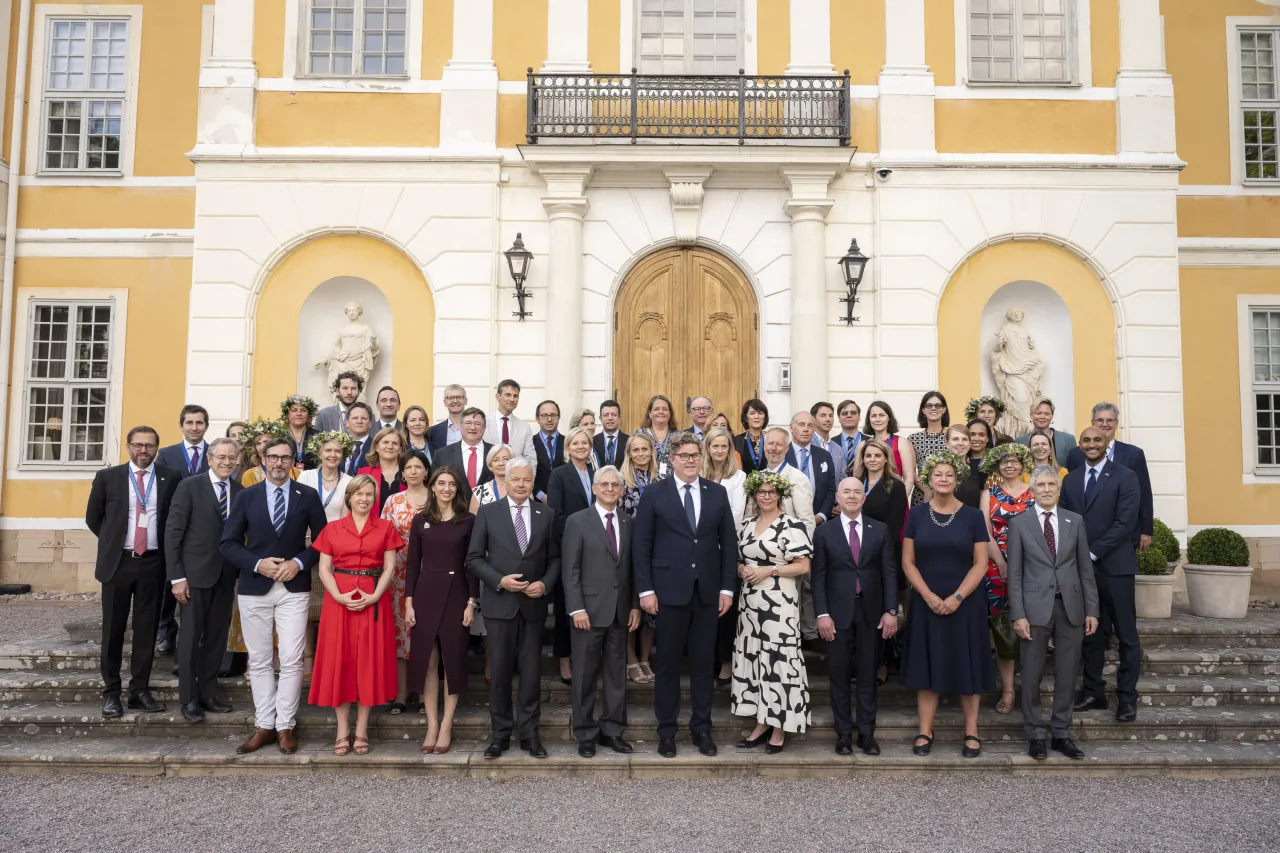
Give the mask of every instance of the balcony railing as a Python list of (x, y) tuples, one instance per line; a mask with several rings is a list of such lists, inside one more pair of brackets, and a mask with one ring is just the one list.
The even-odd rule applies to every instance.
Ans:
[(626, 74), (614, 75), (537, 74), (528, 69), (527, 136), (529, 144), (548, 138), (614, 139), (712, 142), (807, 143), (850, 144), (850, 72), (835, 76), (691, 76)]

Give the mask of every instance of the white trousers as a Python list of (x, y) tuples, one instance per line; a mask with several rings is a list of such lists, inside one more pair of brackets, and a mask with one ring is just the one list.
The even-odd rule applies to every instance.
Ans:
[[(242, 630), (249, 657), (248, 666), (257, 728), (282, 731), (294, 728), (301, 695), (305, 633), (310, 603), (310, 593), (290, 593), (281, 581), (275, 581), (267, 595), (256, 596), (237, 595)], [(273, 650), (273, 626), (279, 641), (280, 672), (278, 685), (272, 668)]]

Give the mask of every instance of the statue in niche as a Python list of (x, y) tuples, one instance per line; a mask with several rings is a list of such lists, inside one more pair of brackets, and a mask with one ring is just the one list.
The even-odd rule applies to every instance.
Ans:
[(1042, 397), (1041, 384), (1045, 365), (1038, 352), (1034, 340), (1022, 325), (1025, 313), (1021, 308), (1009, 308), (1005, 314), (1006, 321), (996, 334), (996, 343), (991, 355), (991, 370), (1000, 398), (1007, 404), (997, 427), (1011, 436), (1019, 436), (1031, 432), (1030, 409), (1034, 401)]
[(359, 321), (364, 309), (358, 302), (347, 303), (344, 310), (349, 321), (340, 331), (333, 347), (325, 358), (316, 364), (314, 368), (327, 370), (327, 387), (334, 388), (339, 374), (352, 371), (361, 377), (362, 383), (367, 384), (380, 354), (378, 342), (371, 328)]

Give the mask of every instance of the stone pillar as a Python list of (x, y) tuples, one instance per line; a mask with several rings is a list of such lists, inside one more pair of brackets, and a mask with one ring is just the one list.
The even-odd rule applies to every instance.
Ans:
[(588, 166), (568, 165), (541, 170), (549, 192), (541, 199), (549, 219), (549, 253), (547, 296), (542, 309), (546, 318), (546, 387), (548, 399), (554, 399), (566, 413), (582, 406), (582, 389), (583, 221), (590, 204), (584, 193), (593, 168)]
[(834, 73), (831, 56), (830, 0), (790, 0), (790, 59), (785, 73), (799, 75), (817, 75)]
[(253, 59), (254, 0), (216, 0), (211, 55), (203, 62), (199, 78), (197, 145), (252, 145), (254, 140), (256, 70)]
[(828, 373), (827, 321), (835, 306), (829, 303), (826, 292), (827, 275), (825, 218), (834, 203), (828, 196), (828, 186), (835, 173), (832, 168), (784, 167), (782, 171), (792, 193), (785, 203), (785, 209), (791, 220), (790, 344), (791, 354), (791, 411), (782, 423), (793, 413), (827, 397), (829, 388)]
[(541, 70), (547, 73), (590, 73), (588, 54), (588, 0), (548, 0), (548, 43), (547, 58)]
[(447, 150), (476, 151), (491, 151), (496, 148), (498, 72), (493, 59), (493, 29), (494, 23), (493, 0), (454, 0), (453, 33), (453, 54), (443, 71), (442, 82), (440, 147)]
[(886, 61), (879, 78), (879, 154), (882, 159), (898, 154), (933, 154), (935, 150), (934, 119), (934, 78), (925, 62), (924, 0), (885, 0)]
[(1120, 69), (1115, 82), (1117, 93), (1117, 150), (1121, 155), (1139, 153), (1176, 154), (1176, 135), (1174, 121), (1174, 96), (1172, 80), (1165, 70), (1162, 53), (1163, 33), (1159, 0), (1120, 0)]

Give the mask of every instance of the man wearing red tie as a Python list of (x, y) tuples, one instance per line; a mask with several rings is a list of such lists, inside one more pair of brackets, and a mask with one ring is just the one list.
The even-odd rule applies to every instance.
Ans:
[(470, 407), (463, 411), (461, 417), (461, 441), (447, 446), (436, 453), (434, 460), (435, 468), (448, 467), (459, 473), (464, 478), (463, 498), (469, 502), (472, 494), (477, 486), (494, 478), (487, 464), (488, 453), (496, 445), (484, 440), (486, 421), (485, 413), (478, 408)]
[(503, 379), (498, 386), (496, 396), (497, 409), (487, 423), (484, 439), (494, 445), (504, 444), (512, 447), (513, 455), (527, 459), (533, 467), (536, 477), (539, 465), (534, 445), (533, 432), (529, 424), (513, 414), (519, 402), (521, 390), (519, 384), (514, 379)]
[[(174, 470), (180, 479), (205, 473), (210, 469), (207, 457), (208, 445), (204, 440), (209, 424), (209, 415), (204, 407), (188, 403), (180, 412), (180, 427), (184, 438), (181, 442), (160, 449), (155, 461), (160, 465)], [(164, 654), (174, 653), (179, 625), (175, 617), (177, 601), (166, 583), (159, 609), (159, 622), (157, 632), (157, 652)]]

